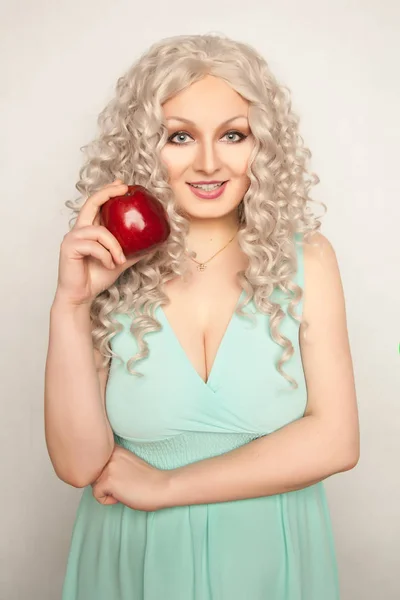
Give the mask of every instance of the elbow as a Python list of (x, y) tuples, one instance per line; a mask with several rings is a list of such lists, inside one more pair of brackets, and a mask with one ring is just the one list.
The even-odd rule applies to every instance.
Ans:
[(354, 468), (358, 464), (359, 458), (359, 453), (354, 450), (350, 451), (346, 449), (340, 448), (336, 445), (330, 444), (327, 450), (327, 454), (324, 459), (325, 469), (329, 476), (342, 472), (348, 471)]
[(69, 485), (76, 488), (83, 488), (87, 486), (88, 485), (87, 483), (80, 480), (67, 478), (63, 478), (59, 477), (60, 480)]
[[(95, 482), (99, 475), (91, 475), (87, 476), (87, 475), (81, 473), (77, 474), (64, 474), (62, 475), (57, 473), (57, 476), (60, 480), (69, 485), (76, 488), (84, 488), (91, 484)], [(100, 470), (99, 474), (102, 472)]]
[(346, 463), (347, 469), (345, 470), (350, 470), (357, 466), (360, 458), (360, 435), (358, 427), (353, 435), (348, 446), (347, 459)]
[(358, 429), (347, 434), (347, 435), (342, 431), (333, 430), (329, 429), (329, 433), (325, 436), (328, 441), (326, 448), (328, 455), (327, 461), (333, 466), (333, 472), (332, 474), (344, 471), (348, 471), (356, 467), (360, 458), (360, 438)]
[(52, 465), (54, 473), (59, 480), (73, 487), (85, 487), (79, 485), (76, 476), (72, 474), (69, 470), (57, 463), (50, 457), (50, 461)]
[(59, 480), (73, 487), (78, 488), (83, 488), (92, 483), (95, 479), (90, 480), (90, 478), (81, 473), (71, 472), (67, 472), (61, 471), (54, 469), (55, 473)]
[(346, 451), (341, 462), (341, 467), (342, 465), (341, 471), (348, 471), (356, 467), (359, 461), (360, 455), (359, 444), (355, 444), (351, 449)]
[(109, 447), (102, 449), (102, 452), (97, 451), (81, 453), (72, 457), (68, 457), (66, 451), (60, 455), (60, 452), (55, 456), (49, 452), (50, 459), (55, 473), (60, 480), (69, 485), (76, 488), (84, 488), (93, 483), (98, 479), (112, 455), (114, 449), (114, 445), (110, 443)]
[(55, 473), (60, 480), (69, 485), (76, 488), (84, 488), (90, 485), (96, 481), (100, 476), (108, 461), (104, 463), (97, 467), (95, 471), (85, 472), (81, 470), (73, 469), (57, 470), (59, 469), (54, 468)]
[(358, 463), (360, 458), (359, 453), (356, 454), (354, 453), (349, 456), (348, 456), (346, 461), (345, 462), (345, 466), (343, 470), (343, 471), (347, 471), (352, 469), (356, 467)]

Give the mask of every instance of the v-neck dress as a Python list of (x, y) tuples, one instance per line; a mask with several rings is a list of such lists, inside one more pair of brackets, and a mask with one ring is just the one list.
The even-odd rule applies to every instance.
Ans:
[[(339, 584), (332, 527), (323, 481), (300, 490), (263, 497), (216, 503), (171, 507), (150, 512), (131, 509), (123, 504), (101, 505), (94, 499), (91, 486), (84, 488), (74, 524), (63, 589), (62, 600), (339, 600)], [(118, 359), (112, 359), (106, 391), (106, 409), (116, 442), (159, 469), (172, 469), (230, 451), (261, 436), (265, 436), (303, 416), (306, 407), (307, 393), (299, 346), (299, 325), (287, 312), (288, 298), (276, 288), (272, 297), (280, 301), (287, 315), (280, 325), (281, 332), (292, 341), (295, 353), (283, 367), (299, 384), (295, 391), (276, 369), (275, 364), (283, 349), (272, 340), (269, 330), (269, 317), (258, 312), (252, 301), (243, 309), (256, 315), (256, 324), (234, 312), (225, 332), (207, 382), (203, 381), (188, 359), (161, 307), (155, 310), (163, 329), (147, 334), (150, 354), (134, 366), (145, 376), (131, 376)], [(131, 319), (128, 315), (114, 314), (124, 328), (111, 339), (111, 348), (126, 361), (139, 350), (130, 329)], [(297, 260), (296, 282), (304, 289), (303, 249), (296, 245)], [(302, 301), (296, 308), (297, 314), (302, 315)]]

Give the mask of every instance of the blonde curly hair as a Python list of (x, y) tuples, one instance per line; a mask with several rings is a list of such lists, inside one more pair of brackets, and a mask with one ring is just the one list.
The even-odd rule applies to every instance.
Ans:
[(116, 313), (133, 314), (130, 330), (136, 339), (139, 351), (126, 363), (129, 374), (143, 376), (131, 366), (149, 355), (149, 347), (144, 337), (146, 333), (161, 330), (161, 325), (155, 316), (155, 309), (169, 301), (161, 287), (169, 280), (186, 274), (185, 259), (185, 239), (189, 229), (189, 221), (176, 210), (173, 193), (168, 183), (168, 173), (160, 158), (160, 151), (169, 137), (162, 110), (163, 103), (180, 91), (209, 74), (221, 78), (249, 102), (249, 125), (255, 141), (247, 172), (250, 184), (239, 206), (240, 230), (238, 234), (239, 245), (249, 259), (247, 270), (238, 272), (238, 279), (247, 296), (237, 307), (237, 314), (248, 316), (242, 309), (252, 300), (259, 312), (270, 316), (271, 338), (284, 349), (276, 365), (278, 372), (297, 390), (298, 383), (283, 371), (282, 366), (294, 353), (292, 342), (278, 331), (281, 321), (286, 316), (279, 302), (274, 302), (269, 298), (276, 287), (290, 296), (287, 313), (300, 324), (302, 320), (293, 310), (303, 297), (303, 289), (293, 281), (297, 268), (294, 235), (303, 234), (305, 243), (320, 226), (320, 222), (306, 205), (310, 202), (309, 189), (320, 181), (314, 173), (307, 173), (306, 164), (311, 155), (298, 132), (299, 118), (292, 112), (289, 89), (277, 83), (264, 58), (248, 44), (232, 40), (220, 34), (170, 36), (154, 44), (117, 82), (115, 96), (100, 114), (97, 121), (100, 131), (98, 138), (85, 146), (87, 159), (79, 174), (80, 178), (76, 186), (81, 195), (77, 200), (64, 202), (75, 214), (69, 223), (71, 229), (86, 198), (103, 186), (119, 178), (127, 184), (143, 185), (160, 200), (168, 213), (172, 233), (166, 242), (146, 255), (132, 267), (123, 272), (114, 284), (95, 298), (91, 306), (92, 334), (93, 344), (104, 358), (102, 368), (108, 365), (112, 357), (122, 358), (112, 351), (109, 341), (124, 327), (114, 318)]

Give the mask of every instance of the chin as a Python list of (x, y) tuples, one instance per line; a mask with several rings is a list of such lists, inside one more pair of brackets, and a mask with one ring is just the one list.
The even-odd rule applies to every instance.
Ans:
[(205, 201), (196, 206), (192, 205), (190, 206), (182, 205), (179, 209), (186, 217), (191, 219), (196, 218), (202, 219), (209, 218), (220, 218), (228, 215), (237, 209), (237, 205), (231, 206), (227, 206), (222, 204), (215, 201)]
[(210, 199), (197, 199), (195, 198), (188, 201), (187, 197), (183, 202), (176, 200), (176, 210), (181, 214), (190, 218), (219, 218), (232, 213), (232, 212), (237, 210), (242, 197), (236, 202), (233, 202), (221, 197), (222, 198)]

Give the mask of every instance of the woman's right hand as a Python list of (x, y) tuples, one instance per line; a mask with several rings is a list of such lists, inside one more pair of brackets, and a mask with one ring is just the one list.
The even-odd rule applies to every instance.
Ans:
[(96, 296), (114, 283), (121, 273), (134, 264), (144, 255), (143, 251), (128, 260), (120, 256), (123, 255), (121, 246), (113, 234), (101, 224), (100, 207), (111, 198), (124, 195), (128, 190), (128, 186), (118, 179), (111, 184), (106, 185), (87, 199), (79, 212), (75, 225), (64, 237), (60, 248), (58, 282), (55, 298), (69, 305), (90, 305)]

